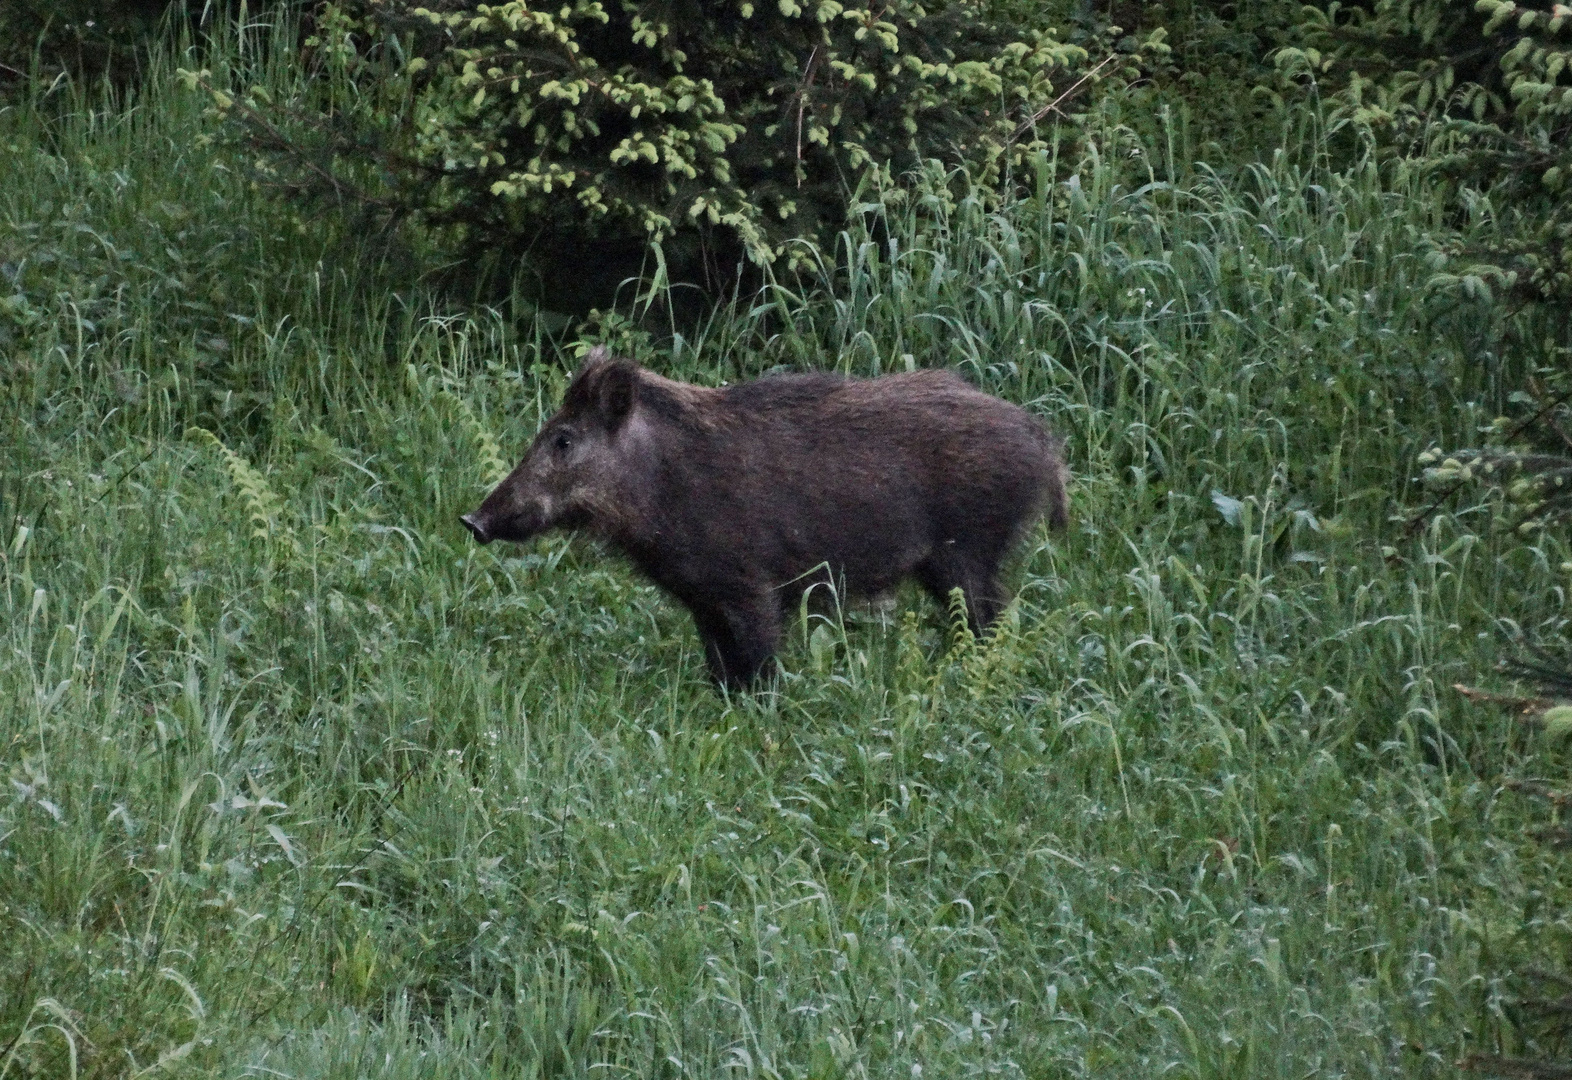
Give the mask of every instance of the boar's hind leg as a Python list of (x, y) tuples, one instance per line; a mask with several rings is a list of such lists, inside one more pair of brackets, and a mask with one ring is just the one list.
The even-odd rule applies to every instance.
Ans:
[(767, 594), (715, 605), (695, 605), (692, 610), (696, 626), (703, 642), (710, 671), (717, 682), (731, 688), (744, 688), (756, 682), (771, 666), (779, 635), (780, 619), (778, 604), (774, 597)]
[(937, 552), (914, 569), (914, 575), (949, 617), (951, 590), (958, 587), (963, 591), (969, 624), (974, 634), (980, 635), (996, 618), (1005, 605), (1004, 591), (998, 580), (998, 560), (969, 558), (958, 552)]

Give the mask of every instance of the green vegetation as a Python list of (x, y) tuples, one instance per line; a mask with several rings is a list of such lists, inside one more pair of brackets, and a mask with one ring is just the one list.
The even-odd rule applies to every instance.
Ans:
[(1456, 252), (1470, 255), (1476, 275), (1501, 291), (1562, 302), (1572, 295), (1572, 211), (1565, 196), (1572, 165), (1572, 9), (1562, 4), (1521, 4), (1508, 0), (1376, 0), (1368, 10), (1331, 3), (1326, 11), (1307, 7), (1299, 36), (1305, 47), (1281, 49), (1274, 58), (1283, 71), (1332, 95), (1341, 113), (1380, 133), (1388, 146), (1415, 166), (1451, 183), (1454, 200), (1484, 199), (1482, 210), (1497, 217), (1496, 233)]
[[(1193, 164), (1182, 123), (1154, 109), (1149, 138), (1113, 125), (1078, 131), (1074, 161), (1037, 151), (1007, 199), (937, 168), (859, 187), (847, 225), (810, 265), (692, 325), (657, 326), (665, 283), (585, 331), (674, 376), (715, 384), (787, 366), (876, 371), (941, 364), (1044, 415), (1070, 438), (1075, 525), (1033, 537), (1015, 574), (1019, 598), (996, 637), (977, 643), (917, 596), (796, 626), (770, 692), (727, 700), (710, 688), (687, 616), (591, 544), (555, 537), (517, 550), (475, 547), (457, 524), (561, 394), (576, 345), (504, 305), (461, 307), (422, 288), (419, 259), (330, 212), (307, 218), (253, 180), (175, 68), (219, 70), (224, 57), (153, 49), (139, 89), (120, 99), (62, 81), (0, 110), (0, 828), (0, 1076), (560, 1077), (1441, 1076), (1472, 1051), (1527, 1058), (1560, 1052), (1506, 1002), (1511, 969), (1562, 966), (1572, 947), (1567, 862), (1528, 835), (1545, 812), (1504, 791), (1504, 778), (1566, 778), (1566, 744), (1450, 686), (1479, 683), (1511, 637), (1564, 641), (1571, 553), (1557, 528), (1519, 536), (1488, 490), (1461, 488), (1434, 508), (1417, 461), (1425, 450), (1472, 445), (1572, 340), (1556, 309), (1505, 304), (1446, 255), (1490, 243), (1495, 216), (1465, 211), (1421, 169), (1380, 168), (1374, 150), (1333, 160), (1314, 111), (1272, 121), (1259, 162)], [(260, 48), (247, 83), (287, 87), (288, 50)]]
[(557, 8), (525, 3), (420, 5), (410, 0), (346, 0), (322, 5), (303, 53), (306, 77), (281, 88), (206, 70), (188, 76), (209, 91), (270, 182), (316, 198), (348, 199), (394, 220), (412, 216), (473, 257), (498, 249), (531, 253), (531, 269), (548, 279), (571, 257), (637, 256), (650, 241), (664, 242), (688, 273), (726, 280), (744, 258), (760, 263), (801, 258), (800, 238), (826, 239), (844, 216), (844, 188), (870, 166), (900, 172), (930, 158), (965, 161), (988, 177), (1040, 143), (1035, 122), (1056, 93), (1053, 81), (1086, 59), (1086, 49), (1058, 42), (1051, 27), (1022, 32), (989, 19), (977, 0), (859, 6), (834, 0), (619, 3), (577, 0)]

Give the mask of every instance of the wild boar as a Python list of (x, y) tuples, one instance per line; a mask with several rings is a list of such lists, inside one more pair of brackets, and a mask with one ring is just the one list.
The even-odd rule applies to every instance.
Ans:
[(829, 374), (780, 375), (716, 389), (676, 382), (595, 349), (572, 379), (559, 412), (544, 424), (519, 466), (463, 521), (478, 542), (523, 541), (550, 529), (587, 529), (627, 556), (639, 570), (683, 603), (693, 616), (712, 676), (725, 687), (747, 687), (771, 666), (784, 618), (811, 585), (832, 580), (849, 595), (871, 597), (912, 576), (943, 606), (955, 586), (963, 590), (970, 624), (980, 634), (1008, 600), (999, 580), (1001, 563), (1027, 527), (1045, 510), (1051, 526), (1063, 528), (1068, 514), (1062, 443), (1027, 411), (971, 388), (955, 374), (931, 369), (864, 380)]

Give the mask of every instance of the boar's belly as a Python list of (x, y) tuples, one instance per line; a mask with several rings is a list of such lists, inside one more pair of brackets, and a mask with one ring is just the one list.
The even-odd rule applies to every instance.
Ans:
[(779, 584), (792, 579), (821, 580), (826, 566), (838, 585), (854, 595), (870, 595), (890, 589), (906, 577), (933, 549), (925, 516), (908, 507), (861, 507), (859, 513), (780, 522), (776, 536), (779, 547), (775, 576)]

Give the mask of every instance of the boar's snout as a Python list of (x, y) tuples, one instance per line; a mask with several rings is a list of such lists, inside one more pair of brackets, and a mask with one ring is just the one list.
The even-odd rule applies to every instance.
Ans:
[(512, 492), (494, 493), (475, 510), (461, 516), (460, 520), (480, 544), (488, 544), (494, 541), (525, 542), (557, 523), (547, 515), (548, 504), (532, 501), (522, 501), (512, 496)]
[(476, 541), (483, 545), (490, 543), (493, 538), (486, 523), (478, 512), (476, 513), (462, 515), (460, 519), (473, 536)]

